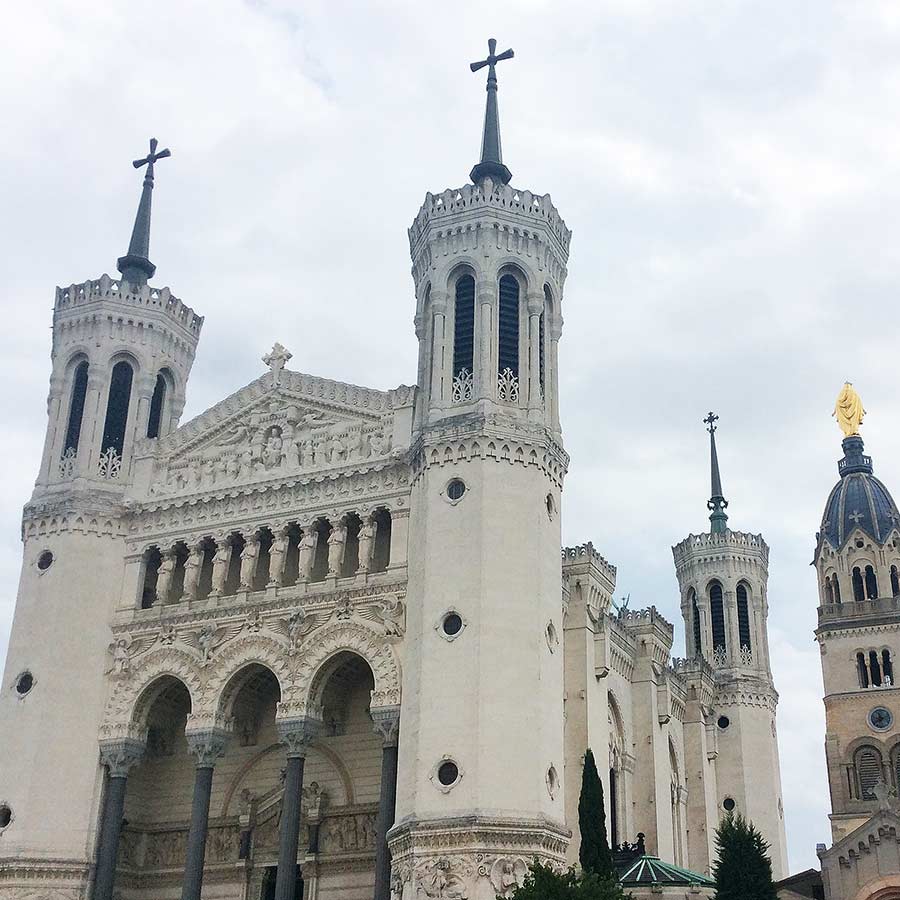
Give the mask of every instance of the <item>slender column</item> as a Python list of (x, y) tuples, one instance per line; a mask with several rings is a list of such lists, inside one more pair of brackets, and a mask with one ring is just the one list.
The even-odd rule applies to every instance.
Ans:
[(135, 441), (145, 437), (149, 421), (149, 412), (156, 381), (156, 373), (152, 375), (147, 375), (138, 379), (135, 392), (137, 397), (136, 414), (131, 422), (132, 439), (126, 443), (133, 448)]
[(143, 756), (146, 744), (135, 739), (127, 739), (103, 742), (100, 749), (101, 763), (106, 766), (108, 775), (98, 837), (94, 884), (92, 896), (93, 900), (112, 900), (115, 883), (115, 873), (119, 841), (123, 822), (124, 805), (128, 772)]
[(333, 518), (332, 530), (328, 538), (328, 566), (327, 575), (337, 577), (341, 575), (347, 536), (347, 528), (345, 522), (335, 514)]
[(97, 365), (89, 364), (86, 396), (76, 466), (76, 472), (80, 475), (94, 475), (101, 450), (100, 446), (105, 419), (108, 388), (108, 373)]
[(221, 537), (216, 542), (216, 552), (213, 559), (212, 584), (210, 596), (218, 597), (222, 595), (227, 577), (232, 549), (231, 545), (227, 537)]
[(190, 601), (197, 599), (199, 584), (199, 577), (203, 562), (203, 544), (197, 544), (190, 548), (189, 556), (185, 563), (185, 572), (182, 595), (181, 601)]
[(68, 408), (63, 412), (62, 398), (65, 388), (62, 376), (57, 375), (51, 375), (49, 392), (47, 404), (48, 412), (48, 425), (42, 459), (40, 474), (40, 483), (45, 483), (49, 480), (59, 479), (59, 461), (64, 451), (62, 445), (65, 440), (68, 423)]
[(289, 535), (288, 525), (275, 529), (274, 538), (270, 549), (269, 576), (268, 586), (278, 586), (282, 584), (286, 554), (288, 545)]
[(158, 570), (156, 587), (157, 601), (162, 604), (167, 604), (175, 601), (180, 598), (170, 598), (173, 573), (176, 565), (175, 552), (173, 548), (162, 550), (160, 566)]
[(299, 545), (298, 582), (305, 583), (309, 581), (314, 560), (320, 536), (319, 532), (315, 527), (315, 522), (303, 528), (303, 533)]
[(359, 562), (358, 573), (366, 573), (370, 570), (376, 529), (376, 523), (372, 520), (371, 515), (367, 515), (364, 519), (360, 528), (358, 538), (358, 554)]
[(197, 759), (190, 826), (187, 841), (187, 849), (182, 894), (182, 900), (200, 900), (208, 826), (208, 819), (214, 764), (224, 751), (227, 735), (223, 729), (214, 728), (186, 733), (189, 750)]
[(529, 293), (527, 300), (527, 309), (529, 318), (528, 339), (528, 361), (529, 383), (528, 406), (535, 408), (539, 408), (541, 404), (540, 377), (540, 315), (543, 309), (543, 292)]
[(445, 390), (444, 379), (447, 368), (445, 364), (446, 332), (446, 319), (447, 299), (446, 295), (432, 290), (431, 303), (433, 328), (432, 333), (431, 362), (431, 384), (430, 407), (439, 406), (449, 392)]
[(391, 859), (387, 841), (387, 833), (394, 824), (398, 766), (398, 739), (400, 712), (399, 706), (370, 709), (376, 733), (382, 737), (383, 747), (380, 795), (376, 829), (376, 851), (374, 900), (391, 900)]
[(276, 721), (280, 740), (287, 748), (287, 761), (279, 838), (279, 853), (275, 892), (275, 900), (295, 900), (295, 890), (304, 766), (308, 745), (318, 731), (320, 722), (307, 716)]
[(241, 562), (240, 567), (239, 590), (249, 591), (253, 589), (253, 582), (256, 571), (260, 549), (259, 538), (257, 534), (252, 534), (246, 538), (244, 547), (241, 553), (240, 558)]
[(476, 396), (480, 399), (488, 399), (496, 394), (497, 371), (493, 361), (493, 336), (492, 319), (497, 300), (497, 286), (495, 282), (483, 280), (476, 283), (476, 300), (479, 313), (479, 320), (477, 326), (477, 350), (478, 360), (476, 364), (475, 383)]
[(559, 412), (558, 350), (562, 327), (562, 316), (548, 323), (550, 332), (550, 356), (548, 370), (546, 374), (546, 389), (550, 396), (549, 406), (551, 413), (551, 426), (555, 431), (560, 431)]

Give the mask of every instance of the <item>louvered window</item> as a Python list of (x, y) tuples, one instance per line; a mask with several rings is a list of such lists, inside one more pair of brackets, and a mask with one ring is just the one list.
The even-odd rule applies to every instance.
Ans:
[(894, 785), (895, 791), (900, 791), (900, 745), (896, 745), (893, 751), (893, 760), (892, 769), (894, 780)]
[(896, 565), (892, 565), (890, 571), (890, 576), (892, 595), (896, 597), (896, 596), (900, 595), (900, 577), (898, 577), (898, 570)]
[(855, 765), (858, 788), (858, 798), (864, 800), (871, 800), (875, 799), (874, 789), (876, 785), (882, 778), (882, 760), (880, 752), (876, 748), (867, 746), (859, 749), (855, 755)]
[(101, 447), (101, 453), (113, 448), (120, 457), (124, 447), (133, 377), (133, 369), (128, 362), (120, 361), (113, 368), (110, 383), (109, 393)]
[(519, 286), (515, 277), (511, 275), (504, 275), (499, 281), (499, 305), (498, 328), (499, 337), (498, 368), (499, 375), (503, 375), (507, 369), (517, 378), (519, 374)]
[(163, 373), (158, 373), (151, 401), (147, 429), (147, 438), (154, 438), (159, 437), (166, 390), (166, 381)]
[(852, 573), (852, 581), (854, 597), (854, 600), (861, 601), (865, 599), (862, 574), (859, 567), (854, 567)]
[(700, 612), (696, 599), (696, 595), (692, 589), (691, 594), (692, 616), (694, 648), (694, 656), (701, 656), (703, 652), (702, 643), (702, 636)]
[(886, 684), (894, 685), (894, 681), (891, 654), (890, 651), (886, 649), (882, 650), (882, 671), (884, 682)]
[(88, 373), (88, 361), (83, 361), (77, 367), (74, 375), (66, 437), (65, 451), (70, 450), (77, 452), (79, 443), (86, 396)]
[(865, 569), (865, 587), (867, 599), (876, 599), (878, 596), (878, 590), (876, 577), (872, 566), (868, 565)]
[(464, 275), (456, 281), (455, 304), (453, 366), (454, 377), (473, 372), (474, 340), (475, 281), (471, 275)]
[(714, 650), (726, 650), (726, 636), (722, 586), (715, 581), (709, 588), (710, 610)]
[(739, 638), (741, 648), (751, 648), (751, 633), (747, 589), (744, 584), (739, 584), (736, 589), (737, 611), (738, 618)]
[(865, 654), (859, 651), (856, 656), (859, 682), (861, 688), (868, 688), (869, 684), (868, 670), (867, 668)]
[(869, 661), (870, 679), (873, 686), (881, 686), (882, 682), (881, 671), (879, 660), (878, 652), (874, 650), (869, 652)]

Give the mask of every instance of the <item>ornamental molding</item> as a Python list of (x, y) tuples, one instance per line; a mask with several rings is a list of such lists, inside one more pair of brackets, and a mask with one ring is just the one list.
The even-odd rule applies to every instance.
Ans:
[(78, 533), (100, 537), (123, 537), (126, 531), (120, 518), (123, 512), (122, 504), (80, 502), (70, 496), (38, 502), (30, 502), (24, 507), (21, 534), (23, 542), (65, 533)]
[(714, 704), (721, 707), (740, 706), (747, 706), (763, 708), (767, 709), (774, 714), (777, 708), (778, 694), (774, 689), (768, 690), (739, 690), (719, 687), (715, 694)]

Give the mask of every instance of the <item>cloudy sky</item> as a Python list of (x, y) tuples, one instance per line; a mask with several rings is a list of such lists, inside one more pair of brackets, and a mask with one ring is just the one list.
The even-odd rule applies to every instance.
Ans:
[(563, 499), (566, 543), (591, 541), (620, 569), (617, 593), (679, 619), (671, 545), (706, 526), (707, 438), (700, 420), (709, 408), (720, 413), (719, 450), (732, 527), (764, 534), (771, 547), (770, 638), (778, 690), (782, 771), (792, 871), (815, 864), (814, 844), (828, 840), (820, 666), (813, 636), (817, 596), (810, 555), (825, 498), (835, 479), (841, 437), (829, 414), (842, 381), (853, 379), (870, 412), (863, 432), (880, 476), (900, 492), (900, 401), (895, 374), (900, 276), (900, 4), (891, 1), (626, 0), (411, 3), (156, 0), (143, 5), (49, 0), (9, 8), (0, 71), (2, 246), (5, 465), (0, 470), (0, 661), (11, 622), (20, 560), (19, 520), (36, 473), (44, 430), (53, 288), (111, 272), (126, 247), (141, 181), (130, 164), (154, 134), (174, 155), (158, 167), (151, 255), (163, 284), (206, 317), (184, 416), (196, 414), (261, 373), (260, 355), (278, 339), (294, 352), (294, 369), (385, 389), (415, 379), (414, 299), (406, 231), (426, 192), (461, 186), (477, 156), (484, 96), (483, 75), (467, 71), (493, 35), (517, 56), (500, 67), (503, 149), (516, 186), (549, 193), (574, 233), (560, 357), (562, 417), (572, 463)]

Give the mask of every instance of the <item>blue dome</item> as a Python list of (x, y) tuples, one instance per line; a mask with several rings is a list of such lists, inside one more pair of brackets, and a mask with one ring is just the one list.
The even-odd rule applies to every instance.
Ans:
[(823, 539), (827, 539), (834, 549), (841, 548), (854, 529), (859, 528), (879, 544), (883, 544), (892, 530), (900, 525), (897, 507), (885, 485), (874, 476), (871, 457), (864, 455), (862, 438), (856, 435), (844, 439), (843, 444), (845, 456), (838, 464), (841, 478), (830, 494), (825, 508), (820, 531)]

